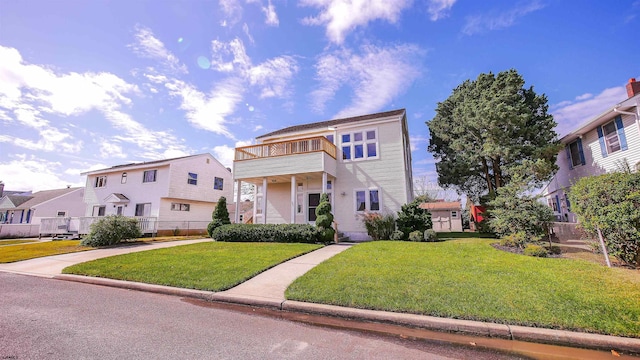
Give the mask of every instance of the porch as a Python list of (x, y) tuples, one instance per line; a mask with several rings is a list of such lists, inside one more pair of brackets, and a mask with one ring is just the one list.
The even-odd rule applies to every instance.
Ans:
[[(261, 144), (236, 148), (233, 173), (237, 188), (241, 190), (243, 182), (255, 185), (254, 204), (254, 223), (313, 223), (315, 219), (315, 208), (319, 202), (320, 194), (325, 193), (331, 194), (336, 182), (336, 146), (324, 137), (321, 136), (294, 140)], [(242, 192), (238, 192), (236, 202), (240, 204)], [(234, 220), (239, 223), (239, 212)]]

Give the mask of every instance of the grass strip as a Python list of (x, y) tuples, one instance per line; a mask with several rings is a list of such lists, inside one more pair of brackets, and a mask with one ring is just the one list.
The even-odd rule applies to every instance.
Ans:
[(32, 243), (38, 241), (36, 240), (0, 240), (0, 246), (4, 246), (21, 244)]
[(0, 263), (7, 263), (31, 259), (35, 258), (63, 254), (84, 251), (93, 249), (94, 248), (81, 246), (79, 240), (67, 240), (63, 241), (51, 241), (28, 244), (23, 244), (3, 247), (0, 251)]
[(495, 240), (473, 239), (461, 239), (437, 243), (420, 243), (383, 241), (360, 244), (322, 263), (294, 282), (285, 293), (287, 299), (360, 308), (431, 315), (436, 316), (580, 331), (634, 337), (640, 336), (640, 271), (619, 268), (608, 268), (583, 260), (529, 257), (496, 250), (489, 244)]
[(109, 278), (185, 288), (213, 291), (220, 291), (228, 289), (278, 264), (321, 247), (320, 245), (307, 244), (206, 242), (196, 244), (139, 252), (99, 259), (65, 268), (62, 273)]

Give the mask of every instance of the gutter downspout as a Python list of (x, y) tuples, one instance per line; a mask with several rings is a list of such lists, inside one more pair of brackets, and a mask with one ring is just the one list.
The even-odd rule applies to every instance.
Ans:
[(614, 112), (627, 115), (631, 115), (635, 116), (635, 121), (639, 131), (640, 133), (640, 110), (638, 105), (636, 102), (636, 110), (635, 114), (634, 112), (623, 111), (616, 108), (612, 109), (614, 110)]

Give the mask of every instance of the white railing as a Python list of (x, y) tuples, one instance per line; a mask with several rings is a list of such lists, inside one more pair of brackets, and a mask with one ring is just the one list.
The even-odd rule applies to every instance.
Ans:
[(265, 158), (281, 156), (307, 153), (324, 151), (335, 159), (336, 157), (336, 146), (324, 137), (314, 137), (295, 140), (267, 143), (235, 148), (235, 161), (248, 160), (260, 158)]
[(64, 234), (69, 232), (69, 227), (71, 218), (59, 217), (53, 218), (42, 218), (40, 223), (39, 234)]
[[(42, 218), (40, 226), (40, 234), (60, 234), (69, 233), (88, 234), (90, 230), (91, 224), (103, 217), (81, 217), (77, 218)], [(138, 226), (143, 234), (152, 234), (157, 232), (157, 217), (133, 217), (138, 221)]]

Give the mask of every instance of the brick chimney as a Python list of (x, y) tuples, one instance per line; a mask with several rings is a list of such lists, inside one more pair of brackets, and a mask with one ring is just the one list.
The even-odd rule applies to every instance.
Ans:
[(631, 78), (626, 86), (627, 93), (629, 98), (630, 98), (636, 95), (640, 94), (640, 81), (636, 81), (636, 79), (635, 78)]

